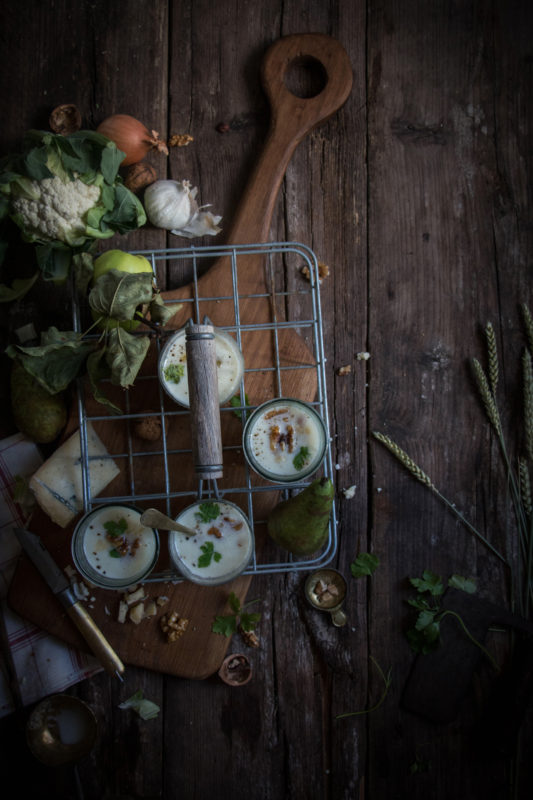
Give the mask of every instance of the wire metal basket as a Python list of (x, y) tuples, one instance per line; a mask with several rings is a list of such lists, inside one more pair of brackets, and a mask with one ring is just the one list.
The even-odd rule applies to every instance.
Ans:
[[(322, 318), (319, 289), (320, 283), (317, 258), (308, 247), (300, 243), (273, 243), (265, 244), (130, 251), (149, 259), (155, 276), (160, 270), (175, 269), (187, 276), (192, 286), (191, 297), (179, 300), (190, 308), (190, 317), (200, 320), (202, 305), (222, 302), (232, 304), (234, 324), (220, 327), (233, 335), (240, 348), (248, 332), (261, 330), (273, 338), (272, 363), (266, 364), (246, 363), (239, 396), (228, 406), (221, 408), (221, 413), (239, 417), (243, 428), (249, 414), (256, 406), (247, 403), (246, 385), (248, 377), (257, 372), (270, 373), (277, 397), (283, 397), (287, 370), (315, 370), (317, 391), (315, 399), (310, 402), (324, 422), (327, 433), (327, 446), (320, 473), (333, 480), (327, 400)], [(188, 410), (170, 402), (155, 369), (137, 380), (144, 392), (148, 386), (158, 399), (159, 408), (141, 409), (130, 400), (132, 388), (123, 394), (124, 414), (112, 416), (92, 404), (88, 411), (87, 388), (81, 381), (78, 388), (78, 408), (80, 431), (84, 512), (102, 503), (128, 503), (145, 507), (157, 503), (165, 507), (167, 515), (172, 516), (172, 502), (185, 499), (192, 503), (204, 492), (207, 497), (213, 497), (213, 486), (183, 489), (176, 485), (170, 465), (173, 459), (190, 456), (190, 449), (171, 446), (166, 435), (166, 424), (174, 418), (183, 421), (188, 417)], [(111, 423), (124, 422), (127, 429), (123, 444), (116, 452), (109, 452), (109, 457), (127, 466), (129, 485), (125, 493), (94, 497), (90, 493), (87, 423)], [(258, 481), (246, 463), (242, 450), (242, 443), (222, 441), (224, 458), (241, 459), (244, 479), (240, 485), (216, 487), (216, 496), (243, 504), (253, 531), (266, 523), (254, 511), (255, 499), (264, 491), (283, 498), (306, 487), (312, 479), (288, 485)], [(261, 554), (255, 553), (245, 574), (279, 573), (319, 568), (331, 562), (337, 551), (336, 516), (334, 507), (329, 522), (328, 539), (322, 549), (311, 557), (295, 557), (273, 545), (261, 548)], [(226, 257), (230, 263), (232, 291), (228, 294), (204, 296), (201, 290), (201, 276), (212, 260)], [(245, 257), (264, 257), (268, 279), (268, 292), (244, 295), (239, 288), (239, 271)], [(279, 338), (285, 330), (293, 330), (306, 340), (312, 357), (310, 362), (284, 364), (280, 357)], [(140, 449), (130, 430), (131, 423), (144, 417), (148, 412), (161, 420), (162, 436), (156, 447)], [(249, 323), (241, 317), (241, 303), (256, 299), (269, 299), (272, 311), (271, 320), (259, 323)], [(163, 482), (157, 491), (139, 488), (135, 479), (144, 462), (145, 468), (157, 462), (162, 466)], [(181, 576), (171, 567), (151, 573), (147, 581), (181, 580)], [(81, 332), (80, 307), (74, 302), (74, 328)], [(164, 343), (165, 331), (153, 341), (159, 355)], [(282, 307), (282, 315), (275, 310)]]

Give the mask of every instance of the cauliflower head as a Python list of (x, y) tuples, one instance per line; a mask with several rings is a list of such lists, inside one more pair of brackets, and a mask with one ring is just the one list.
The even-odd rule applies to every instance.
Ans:
[(0, 265), (14, 234), (10, 223), (14, 222), (23, 241), (35, 245), (35, 255), (42, 277), (46, 280), (63, 281), (68, 275), (73, 256), (92, 250), (97, 241), (133, 231), (146, 223), (146, 214), (140, 200), (125, 186), (118, 170), (125, 156), (110, 139), (94, 131), (80, 131), (66, 136), (34, 130), (26, 132), (20, 152), (6, 156), (0, 162)]
[(57, 176), (36, 181), (32, 180), (27, 188), (29, 196), (14, 197), (11, 210), (19, 217), (19, 226), (24, 228), (28, 233), (42, 240), (58, 240), (72, 246), (82, 244), (87, 231), (87, 212), (98, 203), (101, 193), (100, 187), (86, 184), (78, 178), (65, 181)]

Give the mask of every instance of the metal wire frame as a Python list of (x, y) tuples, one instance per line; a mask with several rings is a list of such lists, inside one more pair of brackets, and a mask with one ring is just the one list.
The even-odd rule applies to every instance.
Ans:
[[(210, 246), (154, 250), (131, 250), (134, 255), (142, 255), (150, 261), (155, 277), (159, 262), (188, 261), (193, 269), (193, 297), (179, 300), (191, 304), (192, 317), (200, 321), (200, 302), (226, 300), (233, 301), (235, 325), (219, 327), (223, 330), (234, 333), (238, 344), (242, 350), (242, 333), (248, 330), (272, 331), (274, 335), (274, 357), (271, 367), (247, 365), (240, 389), (241, 405), (221, 409), (221, 413), (241, 412), (243, 427), (247, 416), (255, 407), (246, 404), (244, 384), (246, 373), (274, 371), (278, 395), (282, 397), (283, 371), (315, 367), (317, 379), (317, 398), (311, 403), (325, 422), (327, 445), (322, 467), (324, 476), (333, 478), (326, 384), (323, 330), (319, 288), (320, 283), (317, 258), (310, 248), (299, 242), (274, 242), (266, 244)], [(90, 490), (87, 422), (110, 420), (108, 415), (88, 415), (86, 411), (83, 384), (78, 383), (78, 406), (84, 512), (89, 511), (94, 505), (106, 503), (150, 503), (154, 501), (165, 501), (168, 516), (172, 498), (190, 496), (192, 504), (199, 495), (193, 491), (171, 491), (168, 456), (190, 453), (189, 449), (170, 449), (167, 444), (164, 418), (190, 413), (180, 407), (170, 411), (164, 407), (164, 391), (159, 383), (160, 412), (150, 412), (151, 416), (160, 416), (162, 424), (162, 449), (136, 452), (129, 431), (126, 453), (113, 453), (112, 460), (127, 459), (130, 476), (130, 493), (122, 496), (93, 497)], [(310, 295), (312, 312), (310, 318), (277, 319), (276, 303), (272, 301), (273, 317), (272, 322), (248, 325), (240, 323), (239, 300), (254, 298), (288, 298), (297, 294)], [(287, 552), (287, 560), (261, 563), (255, 553), (245, 574), (279, 573), (315, 569), (330, 563), (337, 552), (337, 518), (333, 504), (326, 545), (313, 557), (295, 559)], [(206, 496), (247, 495), (247, 514), (253, 533), (255, 525), (266, 521), (253, 519), (253, 495), (258, 492), (281, 492), (284, 498), (308, 485), (310, 481), (287, 484), (252, 485), (250, 468), (244, 459), (245, 485), (218, 491), (216, 486), (209, 485)], [(280, 362), (278, 331), (285, 328), (312, 331), (314, 364), (305, 363), (283, 367)], [(230, 257), (233, 294), (216, 296), (201, 296), (199, 292), (199, 266), (203, 260)], [(238, 261), (246, 255), (267, 255), (271, 290), (265, 293), (240, 295), (238, 289)], [(273, 256), (283, 256), (295, 254), (309, 270), (309, 289), (275, 291)], [(134, 479), (135, 461), (149, 456), (162, 458), (164, 470), (164, 485), (160, 493), (140, 494), (135, 492)], [(183, 580), (179, 574), (172, 569), (152, 573), (146, 582)], [(125, 396), (126, 413), (112, 419), (133, 420), (141, 418), (146, 414), (130, 412), (129, 395), (127, 390)], [(74, 331), (81, 332), (80, 309), (76, 300), (73, 304)], [(159, 380), (156, 376), (141, 376), (139, 380)], [(223, 445), (224, 451), (241, 448)], [(157, 338), (158, 355), (162, 345)], [(205, 488), (200, 485), (198, 492), (202, 494)]]

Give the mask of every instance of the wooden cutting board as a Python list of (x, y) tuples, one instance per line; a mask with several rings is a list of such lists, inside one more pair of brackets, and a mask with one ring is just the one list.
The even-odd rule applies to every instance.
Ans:
[[(338, 42), (322, 34), (288, 36), (271, 45), (262, 63), (262, 81), (271, 105), (272, 117), (267, 141), (246, 189), (228, 237), (230, 245), (267, 242), (276, 199), (287, 165), (296, 147), (306, 134), (341, 107), (351, 91), (352, 73), (346, 53)], [(229, 613), (228, 598), (232, 591), (244, 602), (251, 580), (250, 574), (220, 587), (202, 587), (186, 582), (147, 582), (144, 587), (149, 598), (168, 597), (156, 618), (121, 624), (116, 620), (120, 593), (95, 588), (85, 606), (125, 663), (183, 677), (201, 679), (213, 674), (220, 667), (230, 640), (211, 631), (215, 615)], [(215, 326), (243, 326), (242, 349), (246, 367), (245, 388), (251, 405), (256, 405), (278, 394), (273, 366), (275, 346), (283, 369), (282, 394), (310, 401), (316, 396), (317, 382), (312, 353), (294, 329), (278, 330), (276, 344), (271, 331), (254, 327), (271, 321), (284, 310), (276, 308), (263, 256), (241, 256), (238, 275), (239, 319), (236, 319), (230, 258), (219, 259), (196, 283), (162, 293), (165, 301), (197, 300), (201, 320), (206, 314)], [(134, 440), (135, 458), (126, 458), (132, 421), (112, 417), (91, 423), (122, 470), (102, 496), (127, 496), (161, 492), (166, 480), (161, 454), (151, 455), (155, 444)], [(11, 608), (26, 619), (75, 646), (86, 649), (86, 645), (28, 559), (22, 555), (7, 597)], [(191, 497), (176, 498), (171, 510), (173, 515), (193, 501), (197, 485), (190, 454), (177, 451), (191, 449), (190, 417), (170, 401), (164, 400), (169, 426), (167, 438), (169, 491), (191, 492)], [(242, 435), (242, 424), (231, 410), (221, 411), (222, 440), (224, 447), (224, 477), (217, 482), (220, 490), (245, 486), (244, 458), (238, 448)], [(311, 98), (296, 97), (285, 85), (285, 75), (292, 62), (319, 61), (328, 77), (322, 92)], [(130, 397), (129, 413), (145, 413), (161, 408), (156, 374), (157, 352), (153, 345)], [(64, 530), (55, 525), (38, 509), (28, 527), (41, 536), (57, 563), (63, 568), (71, 564), (70, 539), (74, 523)], [(257, 553), (261, 552), (265, 536), (263, 520), (279, 498), (275, 490), (252, 493)], [(186, 633), (175, 643), (167, 643), (160, 629), (159, 616), (172, 610), (190, 621)], [(185, 302), (169, 326), (179, 329), (192, 315), (193, 304)], [(157, 573), (169, 566), (164, 532)], [(247, 511), (247, 492), (224, 495)], [(102, 407), (92, 403), (87, 395), (87, 415), (102, 415)], [(77, 429), (78, 421), (76, 409), (67, 432)], [(166, 509), (163, 502), (143, 503)], [(310, 369), (301, 369), (301, 364), (310, 364)], [(209, 300), (229, 296), (230, 300)]]

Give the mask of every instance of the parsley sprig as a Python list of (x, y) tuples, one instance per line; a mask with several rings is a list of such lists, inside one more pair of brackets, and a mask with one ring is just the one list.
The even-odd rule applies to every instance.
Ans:
[(200, 546), (202, 554), (198, 559), (197, 563), (198, 567), (203, 568), (208, 567), (211, 563), (212, 559), (213, 561), (218, 562), (222, 559), (222, 554), (214, 550), (214, 546), (212, 542), (207, 542)]
[(106, 531), (108, 538), (113, 539), (119, 538), (121, 536), (126, 532), (127, 528), (127, 524), (126, 519), (122, 518), (117, 522), (114, 520), (110, 520), (103, 525)]
[(293, 459), (293, 464), (296, 470), (302, 470), (309, 460), (310, 456), (310, 452), (308, 447), (302, 446), (296, 455)]
[(360, 553), (350, 565), (350, 570), (353, 577), (358, 578), (366, 576), (372, 576), (379, 564), (379, 558), (373, 554), (369, 553)]
[[(487, 657), (496, 671), (500, 671), (498, 666), (491, 654), (484, 647), (469, 631), (460, 615), (451, 609), (442, 609), (441, 604), (441, 599), (446, 587), (441, 577), (428, 570), (424, 570), (420, 578), (410, 578), (410, 583), (416, 590), (416, 594), (407, 600), (408, 604), (418, 612), (414, 625), (406, 631), (406, 636), (413, 651), (422, 654), (427, 654), (437, 649), (440, 645), (441, 623), (446, 616), (450, 616), (456, 619), (466, 635)], [(477, 589), (475, 581), (458, 575), (452, 575), (446, 585), (473, 594)]]
[(164, 372), (164, 376), (166, 380), (173, 383), (178, 384), (180, 383), (181, 379), (184, 375), (184, 369), (185, 369), (183, 364), (170, 364), (165, 368)]
[(242, 606), (240, 601), (234, 592), (231, 592), (228, 599), (229, 604), (233, 613), (228, 615), (217, 615), (212, 625), (212, 632), (224, 635), (228, 637), (235, 633), (239, 626), (244, 632), (249, 632), (254, 630), (261, 617), (261, 613), (248, 613), (243, 610), (255, 603), (259, 601), (257, 599), (246, 603)]
[(217, 503), (209, 502), (205, 502), (200, 504), (199, 509), (194, 515), (199, 518), (201, 522), (205, 522), (206, 523), (215, 520), (220, 514), (220, 508)]

